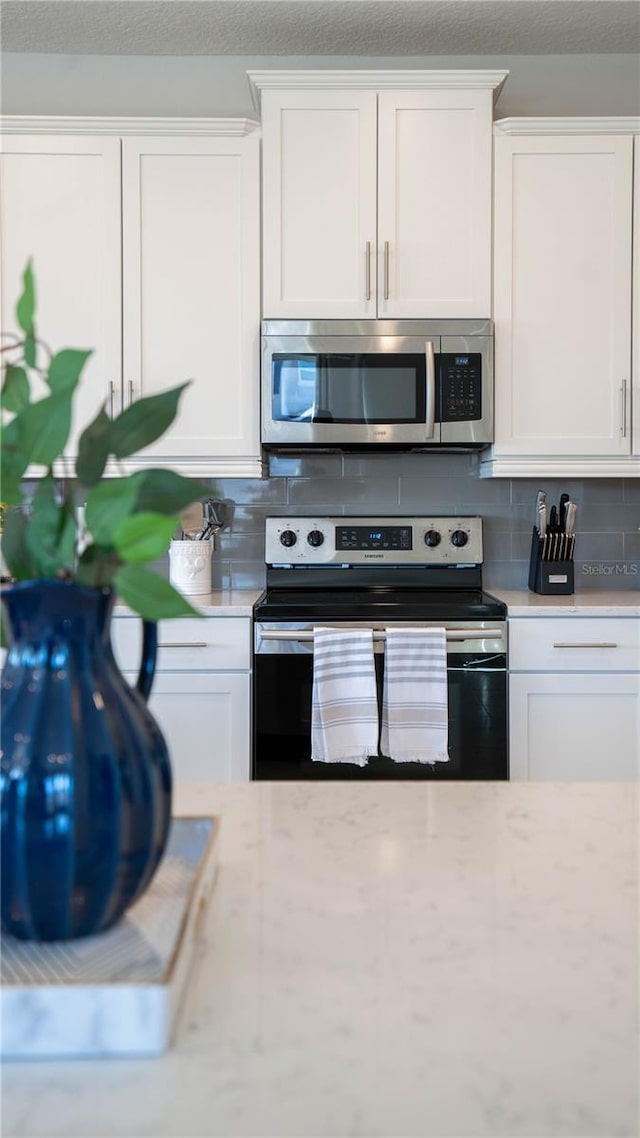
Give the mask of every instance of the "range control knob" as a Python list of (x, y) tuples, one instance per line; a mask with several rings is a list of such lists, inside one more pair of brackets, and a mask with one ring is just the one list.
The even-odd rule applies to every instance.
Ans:
[(451, 536), (451, 543), (456, 547), (464, 547), (468, 542), (468, 534), (462, 530), (455, 530)]
[(429, 547), (435, 547), (439, 545), (441, 540), (441, 535), (437, 530), (431, 529), (425, 533), (424, 540), (425, 545)]
[(307, 541), (310, 546), (314, 547), (318, 547), (322, 545), (324, 541), (324, 536), (322, 532), (316, 529), (310, 531), (307, 537)]
[(291, 530), (286, 530), (281, 533), (280, 538), (280, 542), (283, 546), (287, 547), (291, 547), (296, 544), (296, 534)]

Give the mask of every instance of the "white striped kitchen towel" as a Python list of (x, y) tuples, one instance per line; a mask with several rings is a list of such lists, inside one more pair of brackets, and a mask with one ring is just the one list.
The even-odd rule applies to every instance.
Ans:
[(448, 714), (446, 636), (444, 628), (393, 628), (386, 630), (382, 715), (380, 745), (381, 753), (396, 762), (410, 762), (433, 763), (448, 761)]
[(316, 627), (314, 631), (314, 644), (311, 739), (312, 747), (311, 759), (320, 762), (343, 762), (365, 767), (369, 755), (377, 755), (379, 724), (372, 633), (371, 629), (343, 629)]

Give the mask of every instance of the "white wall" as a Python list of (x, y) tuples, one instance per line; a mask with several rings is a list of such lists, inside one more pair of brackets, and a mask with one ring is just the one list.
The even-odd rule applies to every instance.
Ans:
[(496, 117), (524, 115), (640, 115), (640, 55), (482, 56), (381, 58), (377, 57), (156, 57), (6, 53), (2, 58), (0, 97), (3, 114), (136, 115), (254, 116), (246, 70), (296, 68), (497, 68), (511, 71), (496, 107)]

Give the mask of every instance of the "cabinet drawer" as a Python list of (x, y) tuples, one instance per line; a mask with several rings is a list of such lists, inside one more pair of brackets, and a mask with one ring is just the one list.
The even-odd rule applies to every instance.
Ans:
[[(250, 667), (251, 621), (243, 617), (212, 617), (199, 620), (187, 618), (161, 621), (158, 627), (158, 648), (157, 672), (178, 671), (248, 671)], [(140, 659), (142, 623), (137, 617), (119, 616), (112, 621), (112, 641), (116, 658), (121, 668), (129, 672), (138, 669)]]
[(625, 617), (570, 617), (514, 619), (509, 622), (509, 670), (513, 672), (534, 671), (571, 672), (575, 671), (624, 672), (640, 671), (640, 619)]

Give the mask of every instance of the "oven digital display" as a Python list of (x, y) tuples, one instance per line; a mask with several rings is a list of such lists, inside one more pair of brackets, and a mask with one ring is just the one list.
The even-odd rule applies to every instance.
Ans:
[(336, 550), (366, 550), (370, 549), (385, 550), (412, 550), (412, 528), (408, 526), (390, 526), (373, 528), (360, 526), (336, 526)]

